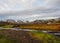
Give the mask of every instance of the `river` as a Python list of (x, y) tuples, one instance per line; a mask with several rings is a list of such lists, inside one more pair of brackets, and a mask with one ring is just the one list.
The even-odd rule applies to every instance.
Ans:
[[(2, 29), (8, 30), (6, 29), (14, 30), (19, 31), (17, 30), (28, 31), (40, 31), (38, 30), (29, 29), (25, 29), (15, 28), (4, 28), (0, 27), (0, 30), (4, 30)], [(58, 35), (60, 36), (60, 32), (56, 32), (44, 30), (41, 30), (41, 32), (47, 33), (51, 34)]]

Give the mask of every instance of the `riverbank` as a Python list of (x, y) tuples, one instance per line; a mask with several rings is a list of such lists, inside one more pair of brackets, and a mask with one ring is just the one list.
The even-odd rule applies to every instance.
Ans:
[(7, 29), (12, 28), (19, 28), (24, 29), (28, 29), (41, 30), (47, 30), (56, 31), (60, 31), (60, 24), (22, 24), (18, 25), (10, 25), (0, 26), (0, 27), (5, 28), (9, 28)]

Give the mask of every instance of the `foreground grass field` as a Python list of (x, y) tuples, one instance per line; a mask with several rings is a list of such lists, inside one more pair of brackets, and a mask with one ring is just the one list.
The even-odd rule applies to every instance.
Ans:
[(40, 32), (36, 31), (38, 32), (31, 32), (29, 33), (31, 37), (35, 38), (37, 40), (41, 40), (42, 42), (43, 43), (60, 43), (60, 38), (58, 38), (52, 34), (51, 34)]
[(0, 43), (60, 43), (60, 37), (58, 37), (52, 34), (44, 33), (39, 31), (35, 31), (29, 32), (18, 30), (19, 31), (13, 30), (0, 30)]

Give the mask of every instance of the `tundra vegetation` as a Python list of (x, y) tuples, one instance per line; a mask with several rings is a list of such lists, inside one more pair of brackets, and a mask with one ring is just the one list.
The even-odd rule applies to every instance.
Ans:
[[(55, 31), (60, 31), (60, 18), (57, 18), (57, 19), (43, 20), (36, 20), (31, 22), (27, 21), (26, 22), (19, 20), (17, 22), (14, 20), (9, 19), (9, 20), (4, 21), (0, 21), (0, 43), (60, 43), (60, 35), (59, 37), (53, 34), (47, 33), (42, 32), (41, 30), (50, 30), (54, 32)], [(13, 30), (9, 28), (13, 28), (24, 29), (28, 29), (39, 30), (37, 31), (28, 31), (30, 32), (19, 30)], [(4, 28), (6, 29), (1, 29)]]
[(56, 19), (43, 20), (36, 20), (29, 22), (30, 21), (23, 22), (25, 21), (18, 20), (17, 22), (14, 20), (9, 19), (5, 21), (0, 21), (0, 27), (7, 28), (17, 28), (26, 29), (24, 28), (28, 29), (32, 29), (41, 30), (51, 30), (56, 31), (54, 30), (59, 31), (60, 31), (60, 18), (56, 18)]

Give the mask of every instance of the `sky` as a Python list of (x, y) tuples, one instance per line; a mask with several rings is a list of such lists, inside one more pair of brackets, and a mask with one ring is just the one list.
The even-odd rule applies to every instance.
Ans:
[(12, 19), (17, 20), (27, 20), (32, 21), (38, 19), (51, 19), (60, 17), (60, 0), (0, 0), (0, 20)]

